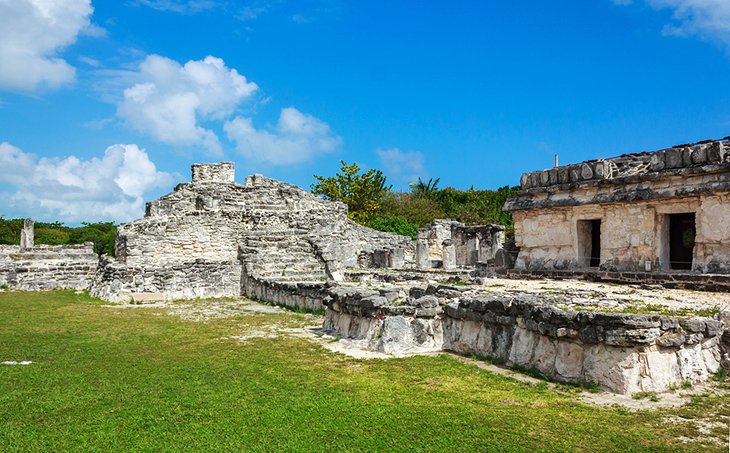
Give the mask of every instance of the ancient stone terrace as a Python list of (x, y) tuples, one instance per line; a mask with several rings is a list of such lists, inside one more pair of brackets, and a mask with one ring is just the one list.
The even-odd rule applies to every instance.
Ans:
[(192, 165), (193, 182), (179, 184), (173, 192), (149, 203), (144, 218), (119, 227), (116, 244), (116, 260), (106, 259), (91, 290), (92, 294), (111, 300), (126, 300), (138, 293), (153, 293), (162, 298), (240, 296), (242, 273), (260, 278), (293, 281), (315, 281), (338, 280), (340, 268), (357, 266), (365, 255), (371, 257), (376, 251), (406, 257), (412, 261), (415, 250), (414, 243), (410, 238), (372, 230), (349, 221), (345, 204), (324, 200), (295, 186), (258, 175), (248, 176), (243, 185), (235, 183), (233, 163)]

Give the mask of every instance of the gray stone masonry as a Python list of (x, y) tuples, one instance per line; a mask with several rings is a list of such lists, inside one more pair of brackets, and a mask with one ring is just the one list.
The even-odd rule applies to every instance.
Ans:
[[(477, 225), (467, 226), (462, 223), (448, 219), (436, 219), (430, 224), (418, 231), (416, 250), (416, 264), (419, 269), (427, 269), (436, 267), (453, 268), (450, 266), (474, 266), (478, 263), (493, 261), (498, 251), (504, 246), (504, 226), (498, 225)], [(443, 249), (446, 240), (454, 250), (452, 265), (451, 252)], [(446, 263), (443, 256), (449, 256), (450, 261)]]
[[(694, 193), (724, 191), (730, 190), (730, 180), (727, 176), (730, 171), (730, 143), (723, 141), (711, 141), (690, 145), (684, 145), (656, 151), (621, 155), (613, 158), (594, 160), (538, 171), (524, 173), (519, 180), (523, 192), (506, 201), (504, 209), (510, 211), (557, 206), (572, 206), (641, 200), (658, 200), (688, 195)], [(701, 182), (697, 187), (684, 187), (680, 183), (671, 189), (653, 190), (648, 186), (636, 191), (617, 191), (609, 195), (601, 194), (595, 199), (584, 199), (580, 197), (558, 196), (546, 198), (535, 196), (540, 193), (552, 193), (585, 187), (616, 186), (652, 181), (661, 178), (680, 176), (690, 177), (701, 175), (715, 175)]]
[(523, 174), (521, 178), (521, 192), (505, 201), (504, 209), (513, 215), (515, 244), (519, 251), (515, 261), (515, 269), (526, 270), (591, 271), (667, 273), (688, 270), (700, 274), (730, 274), (730, 143), (725, 139), (675, 147), (651, 152), (629, 154)]
[(84, 289), (88, 288), (97, 270), (99, 259), (93, 249), (93, 242), (80, 245), (67, 245), (59, 246), (39, 245), (23, 250), (18, 246), (0, 246), (0, 285), (6, 285), (11, 288), (22, 290), (79, 289)]
[(665, 391), (685, 381), (703, 382), (719, 370), (727, 351), (721, 346), (725, 324), (719, 315), (714, 318), (680, 318), (656, 315), (640, 315), (562, 310), (554, 307), (562, 301), (561, 296), (539, 295), (524, 293), (493, 295), (476, 298), (462, 296), (468, 289), (460, 286), (430, 285), (426, 287), (413, 286), (407, 293), (400, 287), (373, 289), (345, 287), (332, 288), (323, 300), (326, 309), (324, 328), (340, 337), (368, 340), (372, 349), (390, 353), (406, 353), (449, 350), (464, 354), (480, 354), (511, 366), (534, 367), (555, 380), (572, 383), (595, 383), (612, 392), (629, 394), (641, 391)]
[[(145, 280), (159, 269), (172, 269), (193, 262), (239, 263), (243, 272), (257, 278), (282, 281), (315, 281), (338, 280), (342, 268), (358, 266), (358, 259), (363, 253), (371, 256), (377, 250), (387, 250), (396, 258), (388, 260), (392, 264), (412, 266), (416, 243), (407, 237), (375, 231), (348, 220), (346, 206), (342, 203), (327, 201), (295, 186), (257, 175), (247, 177), (244, 185), (234, 183), (233, 163), (192, 165), (193, 182), (179, 184), (173, 192), (147, 204), (145, 218), (118, 227), (116, 244), (116, 260), (104, 264), (115, 268), (114, 273), (101, 269), (91, 289), (91, 294), (106, 298), (120, 298), (153, 287), (170, 298), (179, 297), (178, 282), (187, 281), (193, 286), (190, 291), (195, 294), (209, 292), (194, 285), (209, 286), (203, 275), (196, 277), (188, 275), (160, 280), (171, 284), (169, 291), (162, 284), (151, 285)], [(230, 296), (241, 295), (241, 275), (236, 285), (225, 285)]]

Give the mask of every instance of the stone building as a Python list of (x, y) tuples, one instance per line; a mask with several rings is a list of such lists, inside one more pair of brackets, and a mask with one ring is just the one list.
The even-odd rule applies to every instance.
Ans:
[(437, 219), (418, 231), (416, 254), (416, 264), (419, 269), (429, 269), (437, 267), (449, 270), (458, 267), (467, 267), (474, 266), (478, 263), (486, 263), (493, 259), (504, 243), (504, 226), (498, 225), (473, 225), (467, 226), (460, 222), (447, 219)]
[(730, 144), (724, 140), (703, 142), (660, 150), (591, 161), (523, 174), (521, 178), (522, 191), (506, 202), (504, 210), (513, 212), (516, 244), (520, 249), (515, 268), (532, 270), (605, 270), (609, 271), (730, 273)]
[(181, 298), (237, 296), (242, 295), (242, 275), (261, 279), (293, 282), (339, 280), (341, 268), (358, 266), (367, 257), (384, 254), (401, 257), (395, 264), (412, 263), (415, 250), (414, 241), (407, 237), (375, 231), (348, 220), (346, 204), (324, 200), (298, 187), (258, 175), (248, 176), (243, 185), (234, 182), (234, 168), (232, 163), (192, 165), (192, 182), (179, 184), (173, 192), (147, 204), (145, 217), (119, 227), (116, 240), (116, 259), (104, 258), (91, 291), (92, 295), (109, 300), (127, 300), (146, 293), (165, 299)]

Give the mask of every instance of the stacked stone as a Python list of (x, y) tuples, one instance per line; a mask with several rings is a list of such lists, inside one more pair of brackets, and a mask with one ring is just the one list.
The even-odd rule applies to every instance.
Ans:
[(339, 336), (367, 341), (370, 349), (391, 354), (401, 354), (441, 350), (443, 339), (442, 321), (443, 311), (436, 295), (416, 292), (412, 292), (407, 295), (402, 288), (394, 287), (371, 290), (360, 288), (341, 287), (331, 289), (328, 296), (324, 299), (324, 304), (327, 309), (325, 313), (324, 329)]
[(324, 260), (317, 252), (307, 238), (306, 231), (290, 231), (278, 233), (264, 233), (250, 234), (243, 239), (240, 255), (245, 266), (246, 273), (257, 278), (275, 281), (318, 281), (323, 282), (327, 280), (326, 265)]
[(32, 226), (31, 232), (25, 235), (24, 249), (18, 246), (0, 246), (0, 284), (19, 290), (81, 289), (88, 288), (96, 273), (99, 259), (93, 249), (93, 243), (57, 246), (41, 245), (33, 246), (32, 241)]
[(430, 224), (418, 231), (416, 249), (416, 266), (420, 269), (429, 269), (435, 267), (440, 267), (446, 270), (452, 270), (459, 266), (475, 266), (479, 263), (493, 262), (496, 256), (503, 246), (504, 240), (504, 226), (498, 225), (479, 225), (467, 226), (460, 222), (447, 219), (436, 219)]
[[(131, 274), (144, 271), (145, 275), (153, 275), (157, 269), (168, 269), (198, 260), (219, 262), (226, 270), (231, 262), (240, 262), (253, 276), (261, 279), (295, 281), (336, 279), (340, 268), (357, 266), (359, 255), (364, 252), (372, 254), (375, 250), (402, 250), (404, 261), (413, 259), (415, 247), (410, 238), (388, 233), (377, 232), (353, 223), (347, 217), (347, 209), (344, 204), (324, 200), (300, 188), (258, 175), (247, 177), (245, 185), (235, 184), (232, 163), (217, 164), (197, 164), (193, 166), (193, 182), (178, 185), (172, 193), (148, 203), (145, 218), (119, 227), (116, 244), (117, 267), (128, 266)], [(94, 283), (92, 293), (114, 298), (106, 274), (101, 273)], [(205, 274), (195, 278), (179, 276), (164, 281), (199, 281), (205, 288)], [(138, 291), (146, 291), (146, 285), (139, 283)], [(143, 281), (139, 277), (132, 282)], [(178, 294), (176, 289), (170, 293)]]
[(639, 175), (647, 176), (654, 173), (685, 168), (700, 168), (706, 166), (714, 166), (727, 163), (730, 158), (730, 144), (716, 140), (692, 145), (682, 145), (649, 153), (640, 153), (625, 155), (610, 159), (596, 160), (544, 170), (524, 173), (521, 177), (520, 183), (523, 190), (541, 188), (557, 185), (570, 184), (577, 184), (588, 181), (599, 181)]
[(642, 315), (565, 311), (541, 303), (536, 296), (520, 295), (517, 299), (487, 298), (463, 300), (447, 306), (444, 330), (444, 348), (461, 353), (474, 353), (492, 357), (509, 365), (532, 367), (557, 380), (575, 383), (597, 383), (609, 390), (620, 393), (631, 393), (639, 391), (665, 391), (685, 380), (701, 383), (720, 369), (720, 350), (718, 346), (725, 326), (719, 319), (704, 318), (682, 319), (657, 315)]
[(140, 295), (145, 296), (147, 300), (164, 300), (223, 297), (236, 297), (240, 295), (241, 266), (238, 261), (207, 261), (202, 259), (186, 262), (155, 266), (131, 266), (117, 262), (109, 257), (103, 257), (90, 289), (91, 296), (114, 302), (128, 302), (141, 299)]

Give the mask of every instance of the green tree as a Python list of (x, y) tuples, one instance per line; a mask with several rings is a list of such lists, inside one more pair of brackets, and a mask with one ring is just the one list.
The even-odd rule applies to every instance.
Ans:
[(344, 202), (348, 207), (349, 217), (353, 220), (363, 224), (378, 214), (382, 209), (384, 199), (391, 190), (391, 186), (386, 185), (386, 178), (380, 170), (372, 169), (364, 173), (356, 163), (350, 165), (341, 160), (341, 170), (333, 177), (313, 176), (318, 181), (310, 186), (313, 194), (319, 195), (328, 200)]
[(422, 179), (418, 176), (418, 182), (412, 183), (409, 184), (413, 195), (417, 197), (427, 197), (437, 190), (437, 186), (440, 180), (440, 177), (434, 180), (431, 178), (426, 182), (422, 181)]

